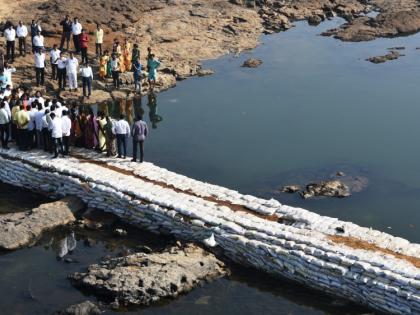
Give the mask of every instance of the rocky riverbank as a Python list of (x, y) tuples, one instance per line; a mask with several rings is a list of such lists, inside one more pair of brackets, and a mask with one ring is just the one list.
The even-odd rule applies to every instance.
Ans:
[[(202, 73), (201, 60), (212, 59), (228, 53), (236, 53), (253, 48), (258, 44), (260, 34), (277, 32), (289, 29), (295, 20), (306, 20), (312, 25), (316, 25), (327, 19), (337, 16), (345, 18), (347, 22), (343, 26), (325, 33), (347, 41), (371, 40), (378, 37), (398, 36), (416, 32), (420, 29), (420, 13), (414, 0), (386, 1), (339, 0), (259, 1), (226, 0), (217, 2), (200, 0), (195, 2), (176, 0), (155, 0), (146, 2), (135, 0), (113, 2), (105, 0), (75, 0), (70, 2), (30, 0), (4, 4), (0, 14), (3, 21), (10, 20), (16, 23), (19, 19), (29, 22), (32, 18), (39, 19), (45, 33), (47, 47), (59, 42), (61, 31), (59, 21), (66, 14), (78, 16), (84, 27), (92, 34), (96, 23), (100, 23), (106, 32), (104, 48), (110, 48), (114, 38), (127, 39), (140, 44), (144, 64), (146, 47), (152, 47), (153, 51), (163, 62), (157, 86), (157, 92), (175, 86), (177, 81)], [(14, 65), (19, 70), (14, 76), (15, 82), (32, 86), (34, 82), (33, 58), (30, 54), (25, 57), (18, 58)], [(92, 103), (115, 99), (115, 95), (110, 95), (110, 82), (100, 82), (96, 80), (94, 87), (96, 91), (87, 103)], [(132, 87), (131, 73), (122, 75), (123, 93), (116, 98), (124, 98)], [(57, 83), (48, 79), (45, 90), (55, 96)], [(80, 93), (66, 93), (59, 95), (65, 99), (75, 99), (82, 100)], [(365, 15), (373, 9), (380, 11), (379, 15), (373, 18)], [(97, 61), (91, 53), (94, 66), (97, 67)], [(148, 88), (146, 82), (142, 89), (145, 93)], [(89, 51), (94, 52), (94, 46), (92, 42)]]

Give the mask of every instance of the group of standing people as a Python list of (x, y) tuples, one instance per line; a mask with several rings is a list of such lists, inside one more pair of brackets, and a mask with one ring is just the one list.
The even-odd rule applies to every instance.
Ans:
[(113, 157), (118, 153), (117, 158), (126, 158), (128, 137), (132, 136), (133, 154), (133, 161), (137, 161), (137, 151), (140, 150), (140, 162), (144, 161), (144, 142), (148, 134), (148, 126), (142, 119), (141, 115), (137, 116), (131, 128), (124, 115), (115, 120), (99, 111), (96, 116), (91, 108), (87, 111), (75, 106), (68, 107), (57, 100), (44, 99), (39, 90), (32, 97), (27, 90), (15, 89), (8, 96), (0, 95), (0, 136), (2, 148), (8, 149), (9, 140), (15, 141), (19, 149), (24, 151), (37, 148), (53, 154), (53, 158), (57, 158), (60, 154), (64, 157), (70, 154), (70, 145), (92, 149), (102, 152), (106, 152), (107, 156)]
[[(49, 53), (49, 59), (47, 56), (44, 38), (41, 27), (34, 19), (30, 26), (30, 31), (37, 86), (45, 86), (45, 71), (48, 59), (51, 67), (51, 79), (58, 81), (59, 90), (65, 90), (67, 84), (70, 91), (78, 91), (78, 74), (82, 75), (83, 95), (89, 97), (92, 91), (92, 83), (94, 76), (92, 68), (89, 63), (89, 45), (90, 41), (88, 33), (76, 16), (72, 19), (67, 15), (60, 23), (62, 30), (60, 44), (54, 44)], [(118, 89), (120, 85), (120, 74), (126, 72), (133, 72), (134, 90), (141, 93), (142, 72), (143, 68), (140, 58), (140, 48), (138, 44), (133, 44), (126, 38), (122, 46), (118, 39), (114, 40), (111, 51), (103, 50), (104, 36), (105, 32), (98, 23), (93, 33), (95, 40), (95, 51), (99, 66), (98, 76), (101, 81), (111, 77), (114, 88)], [(6, 42), (6, 58), (8, 63), (13, 63), (15, 59), (15, 46), (16, 38), (18, 39), (20, 55), (25, 56), (27, 52), (26, 39), (29, 35), (28, 28), (20, 20), (16, 28), (9, 21), (4, 31)], [(148, 84), (151, 90), (155, 88), (157, 77), (157, 71), (161, 63), (148, 47), (147, 60)], [(0, 60), (4, 55), (0, 49)], [(79, 53), (81, 57), (80, 66), (78, 57)], [(74, 49), (70, 51), (71, 42)], [(4, 68), (0, 65), (0, 71)]]

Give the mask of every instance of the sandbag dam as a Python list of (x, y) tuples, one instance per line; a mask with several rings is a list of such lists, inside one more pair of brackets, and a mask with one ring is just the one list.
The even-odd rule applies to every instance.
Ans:
[(75, 148), (70, 159), (51, 159), (50, 155), (40, 151), (20, 152), (13, 148), (9, 150), (0, 150), (0, 180), (5, 183), (58, 197), (67, 196), (78, 196), (90, 207), (114, 213), (126, 222), (156, 233), (169, 234), (181, 239), (206, 244), (205, 240), (214, 238), (215, 242), (223, 251), (225, 255), (237, 263), (264, 271), (274, 276), (285, 277), (309, 287), (362, 304), (383, 312), (393, 314), (420, 314), (420, 245), (382, 232), (301, 209), (284, 205), (275, 200), (264, 200), (222, 187), (198, 181), (169, 171), (149, 163), (134, 163), (128, 160), (109, 158), (95, 152)]

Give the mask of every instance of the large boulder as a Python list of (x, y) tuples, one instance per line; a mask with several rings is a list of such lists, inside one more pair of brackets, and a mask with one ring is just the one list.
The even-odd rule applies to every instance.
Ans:
[(94, 293), (116, 305), (147, 305), (168, 297), (174, 297), (191, 290), (203, 281), (207, 281), (224, 276), (228, 273), (224, 264), (213, 255), (194, 245), (190, 244), (183, 248), (175, 247), (163, 252), (150, 254), (138, 253), (123, 257), (107, 259), (97, 264), (91, 265), (86, 273), (75, 273), (68, 276), (74, 285), (81, 288), (89, 289)]
[(37, 208), (26, 212), (0, 215), (0, 250), (15, 250), (27, 246), (33, 245), (42, 235), (45, 232), (61, 226), (69, 224), (75, 221), (74, 213), (81, 210), (85, 207), (84, 203), (77, 197), (69, 197), (58, 201), (41, 205)]

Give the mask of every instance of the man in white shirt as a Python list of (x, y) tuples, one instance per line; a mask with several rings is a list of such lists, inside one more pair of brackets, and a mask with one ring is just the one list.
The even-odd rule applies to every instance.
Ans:
[(73, 40), (75, 51), (76, 53), (80, 53), (79, 36), (81, 34), (82, 30), (82, 26), (79, 22), (77, 17), (75, 17), (73, 22), (72, 25), (72, 30)]
[(37, 86), (44, 85), (45, 65), (45, 60), (46, 56), (44, 51), (42, 50), (37, 50), (37, 51), (34, 56), (35, 60), (35, 64), (36, 78)]
[(5, 102), (1, 102), (0, 105), (0, 136), (1, 144), (3, 149), (8, 149), (9, 132), (10, 118), (6, 110), (5, 109)]
[(7, 85), (5, 91), (4, 89), (3, 96), (5, 97), (9, 97), (12, 93), (12, 87), (9, 85)]
[(57, 80), (58, 76), (57, 75), (58, 66), (58, 63), (60, 56), (61, 51), (58, 49), (56, 43), (55, 45), (54, 43), (53, 48), (50, 52), (50, 59), (52, 71), (52, 80)]
[(40, 51), (44, 49), (44, 38), (42, 34), (38, 31), (36, 36), (34, 36), (33, 40), (33, 44), (35, 52)]
[[(62, 140), (63, 133), (62, 130), (62, 123), (61, 119), (62, 118), (56, 117), (55, 113), (50, 113), (51, 123), (51, 133), (53, 144), (53, 148), (54, 154), (53, 158), (57, 158), (58, 157), (58, 153), (60, 152), (63, 156), (64, 158), (64, 152)], [(59, 148), (59, 152), (58, 151), (58, 146)]]
[(42, 118), (42, 140), (45, 152), (51, 152), (52, 147), (51, 144), (51, 132), (49, 126), (50, 118), (50, 113), (49, 109), (45, 109), (45, 112), (43, 117)]
[(14, 61), (14, 54), (15, 46), (16, 32), (11, 23), (8, 28), (4, 31), (4, 35), (6, 39), (7, 57), (8, 60), (11, 60), (12, 64)]
[(42, 105), (38, 101), (37, 109), (38, 107), (38, 111), (35, 114), (35, 127), (36, 131), (37, 147), (38, 149), (42, 149), (44, 148), (44, 144), (42, 132), (43, 126), (43, 118), (45, 114), (45, 110)]
[(32, 46), (32, 53), (35, 53), (35, 48), (36, 48), (34, 44), (34, 39), (37, 34), (42, 31), (42, 29), (40, 25), (39, 25), (37, 21), (33, 20), (32, 21), (30, 25), (31, 40)]
[(59, 88), (60, 90), (64, 90), (65, 89), (66, 81), (66, 74), (67, 58), (63, 55), (65, 54), (60, 53), (60, 57), (57, 63), (57, 71)]
[(78, 86), (77, 79), (77, 75), (79, 64), (77, 59), (71, 51), (70, 56), (70, 57), (69, 57), (66, 62), (66, 68), (68, 79), (69, 87), (70, 91), (75, 90), (73, 91), (77, 91)]
[(36, 143), (35, 141), (36, 133), (35, 119), (37, 111), (38, 111), (37, 106), (38, 106), (38, 102), (33, 102), (31, 106), (31, 110), (29, 112), (29, 116), (30, 120), (28, 126), (28, 145), (30, 149), (34, 148)]
[(63, 136), (62, 136), (64, 151), (63, 155), (68, 155), (69, 153), (69, 144), (71, 131), (71, 127), (72, 123), (69, 117), (68, 116), (68, 112), (65, 110), (63, 110), (62, 115), (62, 130)]
[[(91, 94), (91, 90), (93, 77), (93, 73), (92, 68), (87, 64), (89, 63), (84, 63), (80, 70), (80, 72), (82, 77), (83, 91), (83, 96), (89, 98)], [(86, 96), (86, 87), (88, 89), (88, 93)]]
[(4, 65), (4, 69), (3, 74), (6, 80), (5, 79), (5, 84), (8, 85), (10, 85), (13, 89), (12, 74), (12, 73), (16, 72), (16, 68), (12, 67), (11, 68), (7, 62), (5, 62)]
[[(127, 138), (130, 134), (130, 127), (128, 123), (125, 119), (125, 115), (121, 113), (120, 118), (117, 122), (114, 123), (114, 129), (116, 136), (117, 142), (118, 158), (126, 158), (126, 142)], [(123, 157), (122, 155), (123, 152)]]
[(21, 56), (26, 56), (26, 38), (28, 34), (28, 30), (26, 25), (24, 25), (22, 21), (19, 21), (19, 23), (16, 30), (16, 34), (18, 38), (19, 48), (19, 52)]
[(103, 56), (102, 55), (102, 48), (104, 33), (103, 29), (101, 28), (99, 23), (98, 23), (94, 33), (95, 37), (95, 48), (97, 57)]

